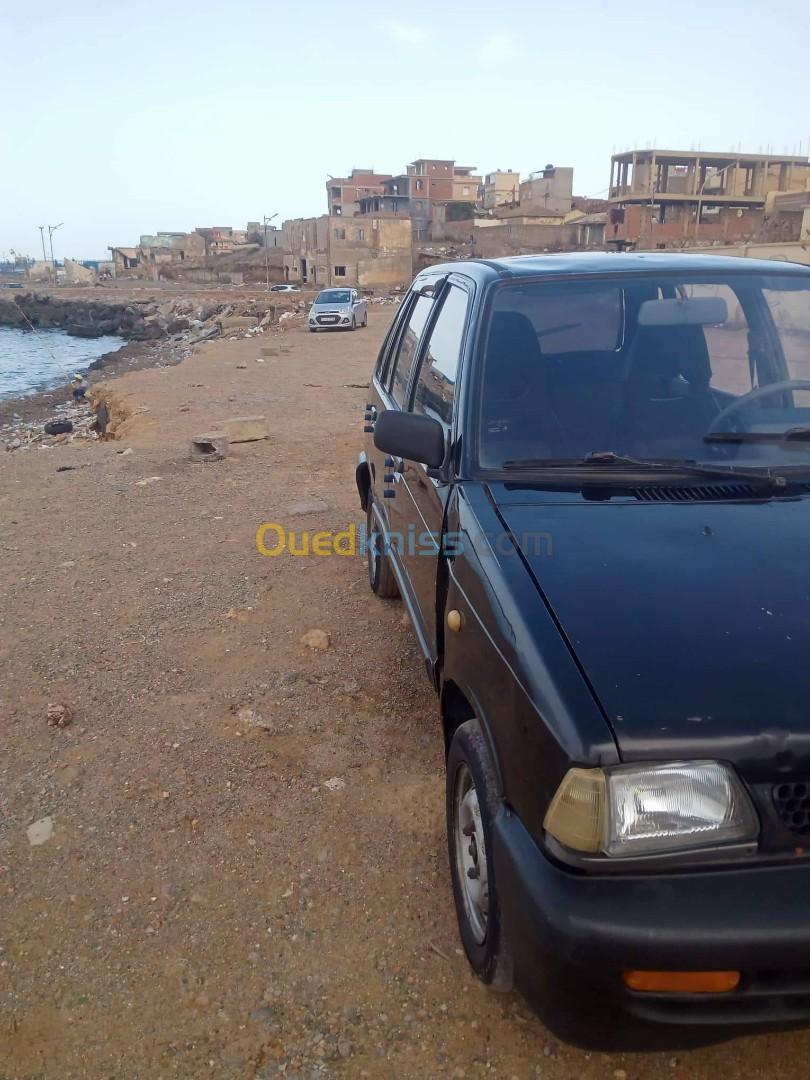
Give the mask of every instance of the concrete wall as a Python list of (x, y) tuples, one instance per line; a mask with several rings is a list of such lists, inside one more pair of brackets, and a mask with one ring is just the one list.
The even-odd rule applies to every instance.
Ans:
[(563, 225), (559, 224), (552, 225), (524, 224), (509, 220), (496, 226), (474, 230), (474, 251), (477, 258), (495, 258), (518, 254), (571, 249), (575, 247), (577, 242), (577, 231), (576, 224)]
[(64, 280), (66, 284), (74, 284), (89, 285), (94, 284), (97, 280), (97, 274), (93, 269), (83, 266), (78, 262), (65, 257), (64, 262)]
[(805, 265), (810, 265), (810, 249), (806, 244), (798, 243), (759, 243), (712, 246), (708, 248), (688, 248), (684, 250), (713, 255), (727, 255), (771, 260), (779, 262), (793, 262)]

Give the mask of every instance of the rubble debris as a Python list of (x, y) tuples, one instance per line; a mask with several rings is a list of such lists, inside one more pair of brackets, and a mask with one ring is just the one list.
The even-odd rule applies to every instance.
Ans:
[(331, 642), (330, 635), (326, 632), (320, 629), (315, 628), (308, 631), (300, 638), (300, 643), (315, 651), (324, 651), (328, 649)]
[(69, 705), (61, 703), (49, 703), (47, 709), (47, 718), (48, 726), (59, 728), (66, 728), (73, 722), (73, 712)]
[(191, 442), (191, 460), (195, 462), (213, 462), (222, 460), (229, 455), (229, 439), (226, 434), (219, 432), (213, 432), (196, 436)]
[(271, 734), (274, 732), (275, 728), (274, 724), (255, 709), (246, 705), (237, 712), (237, 719), (246, 726), (259, 729)]
[(323, 786), (332, 791), (340, 790), (346, 788), (346, 783), (342, 778), (336, 777), (332, 777), (324, 782)]
[(158, 475), (147, 477), (135, 481), (135, 486), (148, 486), (154, 483), (162, 480), (162, 477)]
[(30, 824), (26, 830), (27, 837), (31, 846), (38, 846), (44, 844), (53, 837), (53, 821), (51, 816), (46, 816)]

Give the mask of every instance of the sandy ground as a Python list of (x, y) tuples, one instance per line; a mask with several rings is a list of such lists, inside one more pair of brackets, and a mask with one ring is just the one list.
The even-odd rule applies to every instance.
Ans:
[[(360, 558), (260, 557), (253, 541), (258, 524), (275, 520), (297, 530), (339, 529), (360, 518), (353, 478), (369, 370), (392, 310), (372, 310), (370, 329), (353, 334), (310, 335), (298, 328), (251, 340), (207, 343), (179, 367), (138, 371), (108, 384), (128, 417), (115, 442), (77, 443), (2, 455), (0, 473), (0, 1078), (116, 1080), (369, 1077), (376, 1078), (717, 1078), (807, 1075), (810, 1033), (759, 1036), (698, 1051), (648, 1055), (590, 1053), (558, 1044), (517, 995), (494, 995), (471, 977), (458, 945), (446, 863), (443, 815), (443, 755), (435, 703), (400, 605), (372, 597)], [(200, 465), (188, 461), (189, 438), (226, 416), (265, 414), (271, 438), (237, 447), (224, 463)], [(70, 704), (74, 720), (65, 730), (47, 726), (50, 702)], [(314, 627), (331, 635), (327, 651), (312, 651), (299, 638)], [(50, 816), (51, 839), (30, 845), (27, 828)]]

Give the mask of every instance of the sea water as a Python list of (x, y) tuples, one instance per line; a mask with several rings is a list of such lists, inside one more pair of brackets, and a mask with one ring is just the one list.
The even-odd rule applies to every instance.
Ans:
[(40, 329), (36, 332), (0, 326), (0, 399), (21, 396), (69, 382), (75, 374), (85, 371), (94, 360), (121, 347), (126, 342), (121, 337), (109, 335), (91, 339), (74, 337), (60, 329)]

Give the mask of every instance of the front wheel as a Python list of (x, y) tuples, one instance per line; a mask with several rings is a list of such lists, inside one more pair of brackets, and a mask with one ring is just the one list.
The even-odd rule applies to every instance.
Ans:
[(513, 985), (513, 966), (512, 957), (501, 920), (492, 849), (493, 825), (498, 805), (497, 786), (488, 746), (478, 722), (473, 719), (462, 724), (454, 733), (447, 761), (446, 802), (448, 847), (454, 899), (461, 939), (469, 962), (478, 977), (496, 990), (509, 991)]
[(369, 495), (367, 514), (366, 548), (369, 583), (372, 590), (379, 598), (395, 598), (399, 596), (399, 589), (393, 571), (390, 554), (385, 551), (385, 541), (374, 516), (372, 500)]
[(357, 328), (356, 318), (353, 315), (351, 323), (350, 328), (351, 331), (355, 331)]

